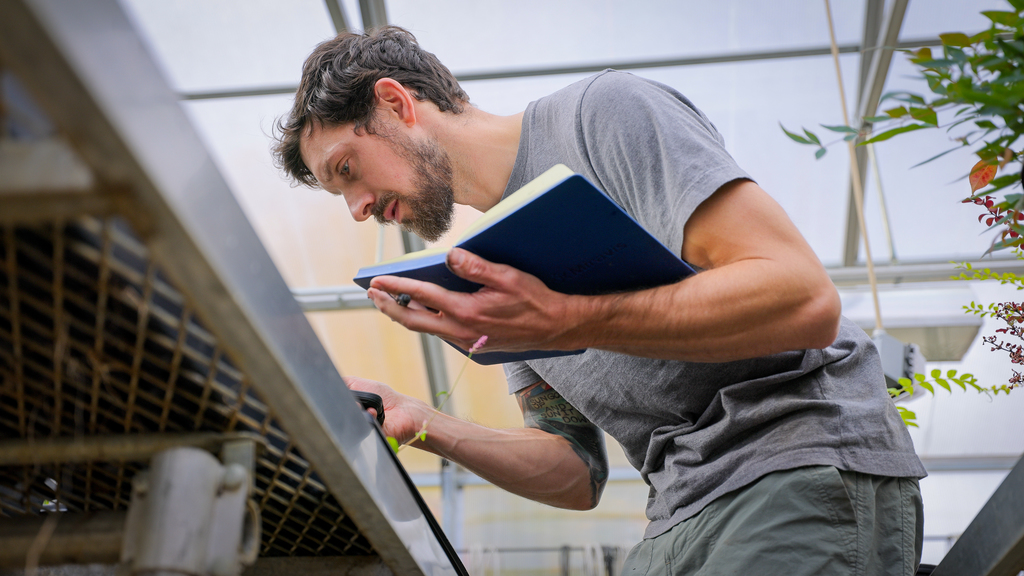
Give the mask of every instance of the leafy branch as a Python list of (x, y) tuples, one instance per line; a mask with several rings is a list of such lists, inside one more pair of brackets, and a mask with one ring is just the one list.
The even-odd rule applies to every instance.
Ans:
[[(972, 147), (979, 160), (967, 174), (971, 185), (971, 195), (965, 201), (993, 208), (998, 212), (985, 217), (990, 228), (1000, 228), (1001, 232), (988, 251), (1024, 246), (1024, 216), (1024, 194), (1005, 194), (1005, 190), (1022, 182), (1024, 171), (1016, 171), (996, 177), (997, 170), (1005, 170), (1010, 162), (1016, 167), (1021, 155), (1013, 150), (1024, 132), (1024, 0), (1008, 0), (1012, 10), (981, 12), (991, 23), (989, 28), (973, 35), (958, 33), (941, 34), (942, 54), (936, 56), (928, 46), (915, 51), (904, 50), (931, 92), (928, 96), (903, 91), (891, 92), (882, 96), (880, 102), (894, 104), (879, 115), (863, 118), (858, 127), (821, 125), (827, 130), (842, 134), (841, 141), (856, 141), (858, 146), (881, 142), (911, 132), (929, 129), (944, 129), (948, 133), (957, 128), (962, 132), (953, 139), (957, 145), (917, 165), (925, 164), (964, 147)], [(825, 144), (818, 135), (806, 128), (801, 135), (782, 128), (785, 134), (797, 143), (816, 147), (815, 158), (823, 158), (832, 142)], [(940, 124), (939, 117), (950, 119)]]
[(448, 401), (455, 390), (466, 368), (474, 353), (478, 352), (487, 342), (488, 337), (486, 335), (480, 337), (469, 350), (466, 358), (459, 372), (448, 391), (440, 391), (435, 396), (442, 399), (429, 418), (424, 420), (419, 431), (411, 438), (405, 442), (400, 444), (396, 438), (388, 436), (386, 441), (396, 454), (416, 440), (426, 441), (428, 426), (441, 411)]

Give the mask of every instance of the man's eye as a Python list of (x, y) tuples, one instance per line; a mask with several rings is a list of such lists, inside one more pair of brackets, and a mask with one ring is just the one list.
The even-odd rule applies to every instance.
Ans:
[(349, 163), (346, 161), (343, 165), (340, 170), (340, 173), (347, 176), (348, 175), (350, 171), (349, 167)]

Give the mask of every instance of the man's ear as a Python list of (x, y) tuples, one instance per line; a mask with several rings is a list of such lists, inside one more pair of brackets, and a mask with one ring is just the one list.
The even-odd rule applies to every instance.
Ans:
[(376, 81), (374, 88), (378, 112), (394, 118), (410, 127), (417, 123), (417, 114), (415, 105), (416, 99), (409, 90), (396, 80), (389, 78), (382, 78)]

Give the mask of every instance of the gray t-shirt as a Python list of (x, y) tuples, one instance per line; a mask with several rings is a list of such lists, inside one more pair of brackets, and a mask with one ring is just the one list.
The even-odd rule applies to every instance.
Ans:
[[(829, 348), (788, 352), (760, 358), (724, 363), (700, 363), (650, 359), (591, 349), (580, 355), (505, 364), (510, 393), (543, 379), (590, 420), (620, 442), (629, 460), (650, 487), (645, 537), (654, 537), (701, 510), (706, 504), (771, 472), (809, 465), (833, 465), (841, 469), (886, 476), (922, 477), (926, 474), (904, 425), (888, 395), (876, 350), (865, 333), (844, 317), (837, 340)], [(734, 163), (715, 127), (690, 101), (670, 87), (620, 72), (605, 71), (530, 104), (524, 116), (518, 154), (505, 194), (510, 193), (557, 163), (562, 163), (596, 184), (669, 248), (681, 252), (684, 225), (698, 205), (726, 183), (749, 176)]]

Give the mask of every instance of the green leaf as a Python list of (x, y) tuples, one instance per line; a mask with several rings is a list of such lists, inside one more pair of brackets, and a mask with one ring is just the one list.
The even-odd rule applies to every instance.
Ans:
[(820, 125), (827, 129), (835, 132), (846, 133), (850, 133), (857, 134), (858, 130), (848, 126), (844, 125)]
[(820, 146), (821, 146), (821, 143), (819, 139), (815, 134), (811, 132), (804, 128), (804, 132), (810, 140), (811, 141), (816, 144)]
[(396, 438), (388, 436), (387, 441), (392, 450), (397, 454), (400, 448), (400, 445)]
[(970, 38), (966, 34), (960, 33), (947, 33), (938, 35), (944, 46), (963, 47), (971, 46)]
[(818, 159), (822, 158), (826, 153), (827, 149), (823, 147), (820, 147), (815, 153), (815, 158)]
[(880, 102), (890, 99), (894, 100), (923, 105), (926, 104), (925, 100), (919, 95), (903, 91), (895, 91), (884, 94), (880, 99)]
[(921, 382), (920, 385), (923, 388), (934, 395), (934, 389), (932, 385), (930, 383), (926, 382)]
[(933, 369), (929, 375), (933, 378), (937, 378), (941, 376), (941, 371), (938, 369)]
[(891, 119), (893, 117), (887, 116), (870, 116), (864, 118), (864, 122), (874, 123), (883, 122)]
[(978, 120), (974, 122), (979, 128), (990, 129), (997, 129), (996, 125), (992, 122), (987, 120)]
[(918, 426), (915, 422), (917, 414), (901, 406), (897, 406), (897, 409), (905, 425), (909, 426), (918, 427)]
[(903, 106), (898, 107), (883, 111), (891, 118), (899, 118), (908, 114), (909, 114), (907, 108)]
[(1016, 25), (1020, 18), (1015, 12), (1001, 11), (983, 11), (980, 13), (990, 19), (993, 23), (1008, 26), (1012, 26)]
[(416, 434), (416, 438), (417, 438), (421, 441), (425, 441), (427, 436), (427, 432), (424, 430), (422, 430)]
[(947, 392), (951, 392), (951, 388), (946, 380), (941, 378), (936, 380), (936, 383), (943, 387)]
[(860, 134), (847, 134), (847, 135), (843, 137), (843, 140), (847, 142), (855, 140), (859, 135)]
[(926, 378), (923, 374), (917, 373), (914, 374), (914, 379), (918, 382), (923, 382)]
[(899, 134), (932, 127), (926, 124), (912, 124), (885, 131), (859, 144), (862, 145), (884, 141), (889, 139)]
[(936, 113), (933, 109), (912, 107), (910, 110), (910, 114), (914, 119), (936, 126), (938, 122)]
[(888, 394), (889, 392), (890, 397), (894, 397), (898, 396), (901, 392), (902, 391), (896, 388), (887, 388)]
[(780, 127), (787, 136), (793, 140), (799, 143), (806, 144), (812, 144), (812, 142), (800, 136), (790, 132), (783, 127), (780, 122)]

